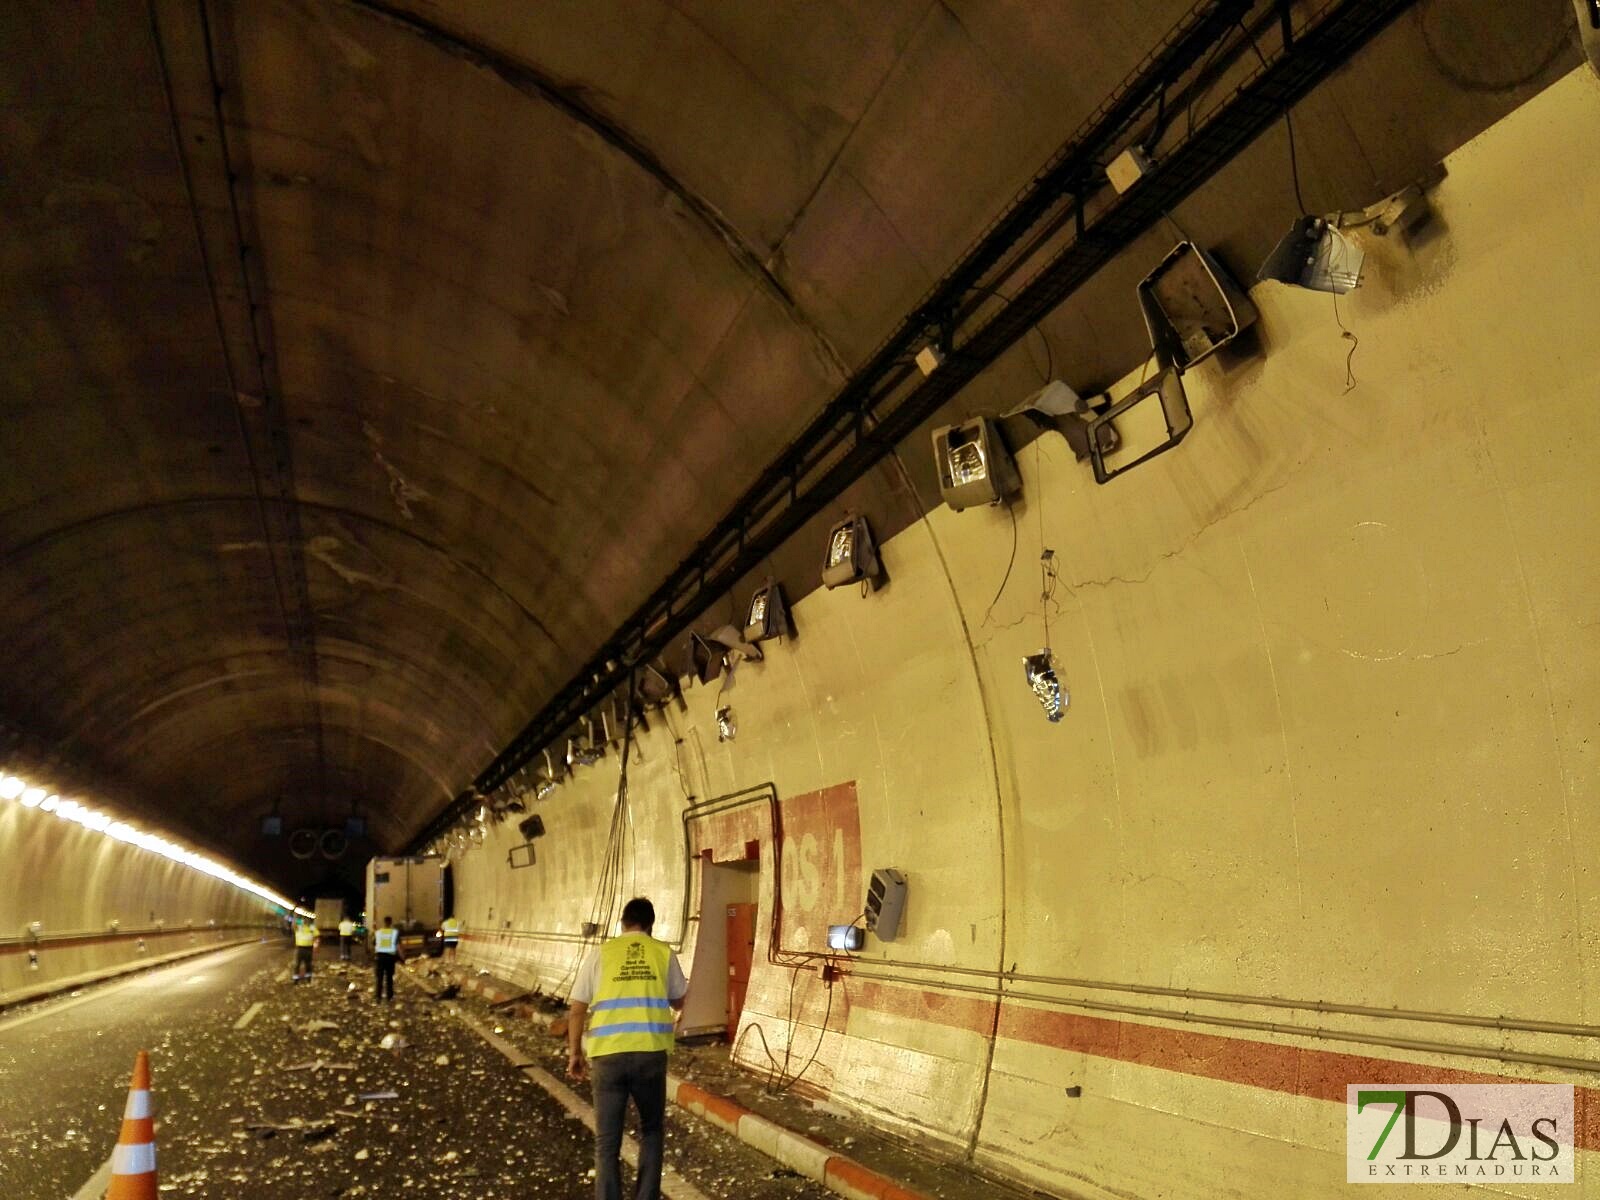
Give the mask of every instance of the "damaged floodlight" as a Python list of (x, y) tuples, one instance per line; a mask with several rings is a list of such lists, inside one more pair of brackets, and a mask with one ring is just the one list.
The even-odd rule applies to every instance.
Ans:
[[(1097, 483), (1103, 485), (1113, 478), (1177, 446), (1192, 428), (1193, 420), (1180, 372), (1174, 364), (1163, 363), (1157, 375), (1099, 413), (1089, 424), (1089, 447), (1091, 463)], [(1107, 452), (1100, 430), (1151, 396), (1158, 397), (1167, 434), (1166, 439), (1133, 460), (1113, 469), (1107, 467)]]
[(1322, 217), (1301, 216), (1265, 260), (1257, 274), (1259, 281), (1274, 280), (1311, 290), (1335, 294), (1346, 294), (1359, 285), (1365, 253)]
[(722, 705), (717, 708), (716, 715), (719, 742), (729, 742), (735, 739), (737, 732), (737, 726), (730, 706)]
[(722, 650), (718, 647), (713, 647), (709, 641), (696, 632), (691, 632), (689, 638), (689, 652), (690, 672), (703, 684), (710, 684), (721, 674), (724, 658)]
[(682, 691), (677, 674), (664, 664), (648, 663), (637, 673), (634, 692), (639, 707), (664, 705), (671, 699), (676, 698), (682, 701)]
[(730, 669), (742, 660), (761, 661), (764, 655), (758, 646), (745, 639), (741, 631), (728, 624), (719, 627), (710, 634), (707, 640), (712, 646), (720, 648), (724, 661)]
[(1211, 254), (1190, 241), (1180, 241), (1136, 288), (1141, 308), (1154, 348), (1165, 348), (1180, 373), (1209, 357), (1255, 322), (1258, 315), (1254, 304)]
[(1051, 651), (1047, 647), (1039, 652), (1024, 657), (1025, 676), (1029, 686), (1043, 708), (1047, 719), (1053, 723), (1062, 720), (1069, 698), (1058, 677)]
[(567, 738), (566, 764), (569, 770), (578, 766), (594, 765), (603, 755), (602, 746), (596, 744), (591, 724), (586, 720), (580, 722), (576, 730)]
[(771, 638), (792, 636), (793, 632), (781, 584), (769, 578), (762, 587), (753, 594), (748, 608), (743, 631), (743, 640), (752, 645)]
[(941, 427), (933, 432), (933, 446), (942, 497), (955, 512), (977, 505), (994, 504), (1021, 488), (1021, 480), (1011, 455), (992, 420), (980, 417), (958, 424)]
[[(1089, 456), (1089, 429), (1091, 421), (1110, 404), (1109, 394), (1101, 393), (1093, 397), (1083, 397), (1061, 380), (1053, 380), (1002, 415), (1002, 419), (1021, 416), (1043, 429), (1053, 429), (1063, 436), (1077, 460), (1081, 461)], [(1120, 444), (1118, 433), (1114, 425), (1107, 423), (1100, 427), (1099, 436), (1103, 453), (1113, 453)]]
[(867, 518), (851, 513), (831, 528), (828, 537), (821, 580), (828, 589), (861, 581), (876, 581), (882, 571)]

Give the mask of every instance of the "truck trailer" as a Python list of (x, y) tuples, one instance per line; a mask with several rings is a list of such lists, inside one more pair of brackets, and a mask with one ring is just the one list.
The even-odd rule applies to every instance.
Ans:
[(444, 859), (438, 856), (412, 856), (408, 857), (377, 857), (368, 862), (366, 880), (366, 926), (369, 932), (383, 928), (385, 916), (392, 917), (394, 926), (404, 935), (419, 935), (425, 939), (435, 933), (446, 914), (448, 869)]
[(315, 926), (322, 935), (336, 934), (340, 923), (344, 917), (345, 907), (343, 898), (318, 898), (315, 902)]

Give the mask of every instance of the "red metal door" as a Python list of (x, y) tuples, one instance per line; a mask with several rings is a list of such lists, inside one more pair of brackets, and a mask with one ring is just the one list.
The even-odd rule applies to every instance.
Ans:
[(756, 906), (753, 902), (727, 905), (728, 988), (727, 1035), (730, 1042), (735, 1038), (750, 979), (755, 941), (755, 922)]

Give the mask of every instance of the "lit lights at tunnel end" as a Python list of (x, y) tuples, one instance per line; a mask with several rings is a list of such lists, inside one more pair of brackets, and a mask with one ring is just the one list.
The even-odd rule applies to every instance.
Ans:
[(18, 802), (24, 807), (55, 815), (119, 841), (159, 855), (254, 895), (298, 916), (310, 918), (313, 914), (281, 895), (216, 861), (155, 834), (139, 830), (131, 825), (73, 800), (63, 798), (13, 775), (0, 774), (0, 800)]

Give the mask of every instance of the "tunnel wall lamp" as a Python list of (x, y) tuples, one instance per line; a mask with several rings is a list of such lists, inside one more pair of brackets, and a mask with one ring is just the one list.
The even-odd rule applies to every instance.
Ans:
[(777, 637), (793, 637), (793, 629), (781, 584), (769, 578), (762, 587), (753, 594), (748, 608), (743, 631), (744, 642), (754, 644)]
[(58, 819), (67, 820), (116, 840), (162, 856), (174, 862), (210, 876), (286, 910), (308, 917), (312, 914), (286, 898), (224, 865), (157, 835), (143, 831), (74, 800), (61, 798), (16, 776), (2, 776), (0, 780), (0, 799), (19, 801), (24, 807), (49, 813)]
[(830, 589), (857, 582), (875, 583), (883, 572), (869, 524), (866, 517), (851, 513), (829, 530), (822, 572), (822, 583)]
[(979, 417), (959, 424), (943, 426), (933, 432), (933, 446), (942, 497), (955, 512), (972, 506), (996, 504), (1020, 488), (1021, 480), (1013, 459), (993, 421)]
[(1260, 281), (1276, 281), (1315, 291), (1346, 295), (1360, 284), (1365, 253), (1324, 218), (1308, 215), (1298, 219), (1262, 264), (1257, 277)]

